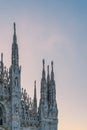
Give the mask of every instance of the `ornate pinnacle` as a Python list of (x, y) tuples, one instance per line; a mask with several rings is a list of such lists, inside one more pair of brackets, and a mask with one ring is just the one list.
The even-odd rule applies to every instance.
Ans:
[(13, 41), (14, 44), (15, 42), (15, 45), (17, 41), (16, 32), (16, 25), (14, 21), (13, 25), (14, 29)]
[(34, 108), (36, 112), (37, 110), (37, 103), (36, 90), (36, 79), (34, 82)]
[(51, 80), (54, 80), (54, 76), (53, 65), (53, 60), (51, 63), (51, 70), (52, 68), (51, 73)]
[(43, 58), (43, 68), (42, 75), (42, 79), (45, 79), (45, 60)]
[(49, 64), (47, 67), (47, 80), (49, 83), (50, 78), (49, 71)]
[(1, 53), (1, 61), (3, 64), (3, 53)]
[(19, 61), (18, 48), (17, 42), (16, 29), (16, 25), (17, 24), (13, 23), (14, 31), (13, 38), (12, 51), (12, 63), (14, 66), (14, 67), (19, 65)]
[(14, 34), (16, 34), (16, 25), (14, 21)]
[(34, 82), (34, 98), (36, 101), (36, 79)]
[(45, 60), (43, 58), (43, 69), (45, 69)]
[(53, 61), (51, 61), (51, 62), (52, 72), (53, 70)]
[(49, 74), (49, 66), (48, 64), (47, 68), (48, 76)]

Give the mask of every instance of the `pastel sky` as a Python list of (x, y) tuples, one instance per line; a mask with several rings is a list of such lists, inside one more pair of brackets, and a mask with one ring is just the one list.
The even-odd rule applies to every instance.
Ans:
[(59, 117), (58, 115), (59, 121), (59, 130), (87, 130), (87, 0), (13, 0), (15, 1), (9, 0), (0, 0), (0, 53), (3, 52), (4, 54), (4, 61), (6, 66), (9, 67), (11, 62), (11, 51), (13, 32), (13, 22), (16, 21), (17, 31), (17, 38), (19, 47), (20, 63), (22, 67), (22, 71), (21, 84), (22, 87), (27, 89), (29, 95), (33, 97), (33, 85), (35, 78), (37, 81), (37, 93), (38, 101), (39, 103), (40, 91), (40, 85), (42, 66), (42, 59), (45, 58), (46, 62), (46, 67), (53, 59), (54, 63), (54, 67), (56, 84), (57, 95), (56, 96), (58, 104), (59, 112)]

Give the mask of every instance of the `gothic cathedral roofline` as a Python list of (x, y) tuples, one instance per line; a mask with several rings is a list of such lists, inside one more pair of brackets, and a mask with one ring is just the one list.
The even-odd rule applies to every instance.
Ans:
[(12, 47), (11, 60), (11, 66), (9, 70), (4, 66), (3, 59), (3, 53), (1, 54), (0, 69), (0, 128), (3, 130), (46, 130), (58, 130), (58, 111), (56, 97), (56, 89), (53, 65), (53, 60), (51, 63), (51, 74), (49, 71), (49, 65), (47, 68), (47, 78), (46, 75), (45, 65), (45, 61), (43, 58), (42, 64), (43, 66), (42, 71), (41, 84), (40, 93), (40, 97), (39, 106), (37, 106), (37, 97), (36, 84), (36, 80), (34, 83), (34, 96), (32, 100), (30, 97), (29, 97), (27, 92), (26, 89), (21, 88), (21, 79), (20, 81), (21, 74), (21, 70), (19, 66), (19, 51), (17, 42), (16, 25), (17, 24), (13, 23), (13, 30), (14, 28), (13, 37)]

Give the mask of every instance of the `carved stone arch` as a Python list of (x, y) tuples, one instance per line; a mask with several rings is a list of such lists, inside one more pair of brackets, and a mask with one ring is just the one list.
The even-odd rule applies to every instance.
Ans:
[(1, 103), (0, 104), (0, 126), (3, 126), (6, 122), (6, 113), (4, 105)]

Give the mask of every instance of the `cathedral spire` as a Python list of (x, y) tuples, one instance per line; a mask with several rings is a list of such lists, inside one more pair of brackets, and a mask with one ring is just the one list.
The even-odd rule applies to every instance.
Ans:
[(1, 61), (3, 64), (3, 53), (1, 53)]
[(45, 72), (45, 60), (43, 58), (43, 66), (42, 73), (41, 86), (41, 102), (43, 102), (44, 103), (47, 99), (47, 86)]
[(53, 102), (52, 100), (53, 104), (56, 102), (56, 87), (54, 78), (54, 74), (53, 65), (53, 60), (51, 63), (51, 70), (52, 68), (51, 73), (51, 82), (52, 94)]
[(3, 53), (1, 53), (1, 60), (2, 72), (3, 74), (3, 69), (4, 65), (3, 64)]
[(14, 28), (14, 32), (13, 39), (13, 43), (17, 43), (17, 39), (16, 32), (16, 26), (15, 21), (13, 24)]
[(54, 75), (53, 64), (53, 60), (51, 63), (51, 80), (54, 81)]
[(36, 90), (36, 79), (34, 82), (34, 108), (37, 113), (37, 103)]
[(16, 29), (16, 24), (14, 22), (13, 27), (14, 25), (14, 31), (13, 38), (12, 51), (12, 64), (14, 67), (18, 66), (19, 62), (18, 48), (17, 42)]
[(45, 60), (43, 58), (43, 66), (42, 75), (42, 79), (45, 79)]
[(16, 25), (14, 21), (14, 34), (16, 34)]
[(47, 67), (47, 88), (48, 100), (48, 106), (50, 104), (50, 100), (53, 100), (50, 98), (52, 98), (51, 94), (52, 96), (51, 92), (53, 91), (51, 91), (50, 80), (49, 68), (49, 64)]
[(49, 69), (49, 64), (47, 67), (47, 82), (51, 81), (50, 80)]

